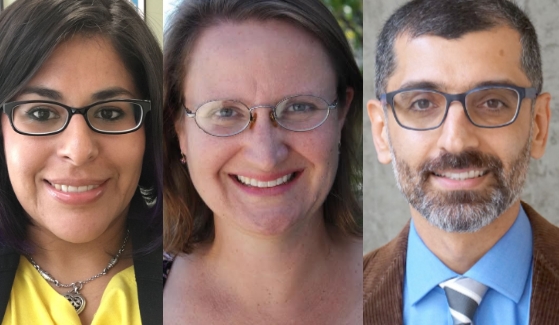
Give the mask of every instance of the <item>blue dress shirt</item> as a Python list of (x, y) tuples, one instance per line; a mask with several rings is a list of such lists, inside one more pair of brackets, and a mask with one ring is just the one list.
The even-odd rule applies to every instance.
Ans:
[[(486, 285), (488, 289), (474, 317), (474, 325), (528, 325), (530, 301), (532, 286), (532, 230), (525, 212), (522, 207), (513, 225), (501, 239), (471, 268), (463, 275)], [(409, 233), (404, 284), (404, 305), (403, 309), (404, 325), (452, 325), (453, 323), (444, 291), (437, 284), (459, 275), (442, 263), (425, 245), (417, 233), (412, 220)]]

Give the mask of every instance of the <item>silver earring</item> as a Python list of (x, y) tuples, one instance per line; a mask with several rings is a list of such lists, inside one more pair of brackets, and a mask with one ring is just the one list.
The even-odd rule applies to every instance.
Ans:
[(181, 164), (186, 165), (186, 158), (185, 154), (181, 152), (181, 156), (180, 161)]

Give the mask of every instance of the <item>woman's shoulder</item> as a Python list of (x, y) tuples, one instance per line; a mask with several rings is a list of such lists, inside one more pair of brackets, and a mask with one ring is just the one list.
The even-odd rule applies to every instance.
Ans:
[(362, 237), (350, 235), (344, 233), (338, 229), (334, 228), (329, 228), (328, 231), (333, 244), (339, 254), (338, 256), (342, 259), (358, 260), (362, 260), (363, 250), (363, 241)]
[(176, 257), (172, 255), (165, 252), (163, 254), (163, 286), (165, 286), (165, 284), (173, 264), (175, 258)]

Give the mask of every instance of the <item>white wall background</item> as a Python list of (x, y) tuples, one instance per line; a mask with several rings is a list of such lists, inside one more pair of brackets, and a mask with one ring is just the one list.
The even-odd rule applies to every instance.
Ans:
[(170, 15), (181, 0), (163, 0), (163, 26), (166, 28), (167, 23), (170, 17), (169, 18)]
[[(544, 77), (544, 91), (552, 93), (552, 116), (549, 143), (544, 158), (538, 161), (532, 161), (526, 186), (522, 198), (534, 207), (541, 214), (555, 224), (559, 224), (559, 102), (554, 98), (559, 98), (559, 21), (556, 17), (559, 13), (559, 5), (557, 0), (517, 0), (517, 4), (526, 11), (537, 31), (542, 50)], [(409, 209), (407, 203), (397, 189), (391, 167), (378, 163), (372, 141), (370, 125), (366, 111), (364, 111), (364, 215), (364, 253), (385, 244), (398, 233), (409, 218)], [(383, 24), (394, 11), (406, 1), (402, 0), (364, 0), (364, 102), (374, 97), (374, 59), (377, 36)]]

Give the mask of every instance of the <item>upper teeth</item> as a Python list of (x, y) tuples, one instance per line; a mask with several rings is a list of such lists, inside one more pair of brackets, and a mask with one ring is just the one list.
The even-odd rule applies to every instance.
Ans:
[(60, 184), (52, 184), (57, 190), (61, 190), (63, 192), (83, 192), (91, 190), (95, 188), (99, 187), (99, 185), (94, 185), (76, 186), (72, 186)]
[(484, 175), (485, 173), (484, 171), (474, 170), (470, 170), (472, 171), (459, 173), (446, 172), (439, 174), (435, 174), (438, 176), (449, 178), (453, 180), (462, 180), (479, 177)]
[(272, 181), (261, 181), (247, 177), (243, 176), (237, 175), (237, 179), (243, 184), (261, 188), (264, 188), (277, 186), (285, 183), (292, 178), (293, 174), (289, 174)]

